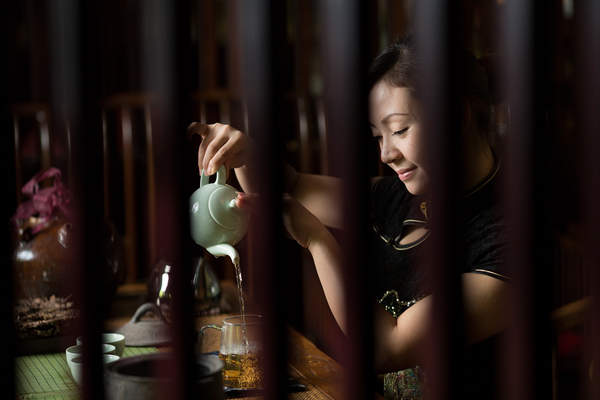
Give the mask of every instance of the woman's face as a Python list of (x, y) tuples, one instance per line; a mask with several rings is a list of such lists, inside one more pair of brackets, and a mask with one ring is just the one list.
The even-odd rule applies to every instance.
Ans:
[(380, 160), (394, 170), (409, 192), (416, 195), (425, 193), (428, 181), (428, 175), (424, 168), (424, 140), (421, 130), (421, 125), (417, 118), (417, 104), (408, 88), (393, 86), (381, 79), (372, 89), (369, 94), (369, 117), (373, 137), (379, 142)]

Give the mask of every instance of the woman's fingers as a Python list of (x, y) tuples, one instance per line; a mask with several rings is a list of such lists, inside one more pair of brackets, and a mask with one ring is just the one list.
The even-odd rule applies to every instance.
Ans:
[(209, 129), (209, 125), (203, 123), (197, 122), (193, 122), (188, 126), (187, 130), (188, 134), (192, 135), (195, 134), (199, 135), (203, 137), (208, 133)]
[(204, 136), (198, 148), (198, 165), (199, 171), (201, 171), (205, 169), (205, 165), (204, 161), (206, 149), (208, 145), (212, 139), (210, 131), (209, 132), (209, 133)]
[(207, 140), (202, 140), (207, 142), (205, 149), (202, 163), (202, 167), (206, 172), (207, 175), (211, 175), (215, 173), (220, 164), (215, 164), (214, 155), (219, 152), (222, 154), (225, 147), (229, 141), (229, 137), (222, 135), (216, 135), (210, 142)]
[(238, 195), (236, 199), (236, 204), (239, 208), (248, 210), (248, 211), (252, 212), (256, 209), (256, 205), (259, 200), (259, 196), (258, 194), (238, 192)]
[(215, 173), (218, 168), (222, 165), (225, 165), (229, 168), (237, 168), (245, 165), (246, 161), (244, 157), (245, 153), (243, 147), (243, 145), (238, 138), (230, 137), (227, 142), (222, 145), (210, 158), (208, 164), (208, 168), (209, 174)]
[(244, 154), (245, 146), (247, 146), (247, 139), (245, 135), (231, 126), (217, 123), (209, 125), (195, 122), (188, 127), (188, 132), (202, 136), (202, 141), (198, 149), (198, 167), (200, 171), (204, 170), (207, 175), (213, 175), (221, 165), (225, 165), (230, 168), (236, 168), (245, 164)]

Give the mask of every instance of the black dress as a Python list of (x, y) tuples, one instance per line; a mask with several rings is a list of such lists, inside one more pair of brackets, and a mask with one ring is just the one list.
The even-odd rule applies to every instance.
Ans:
[[(389, 312), (396, 317), (413, 304), (430, 293), (426, 285), (424, 269), (418, 267), (419, 253), (425, 248), (421, 244), (427, 240), (428, 234), (412, 243), (400, 245), (400, 240), (405, 234), (405, 230), (415, 226), (427, 227), (428, 219), (427, 203), (424, 198), (411, 195), (401, 181), (395, 176), (381, 179), (373, 188), (371, 204), (371, 225), (370, 252), (376, 271), (375, 285), (377, 300)], [(462, 218), (465, 250), (462, 272), (480, 273), (502, 280), (508, 280), (504, 259), (507, 241), (498, 193), (499, 179), (499, 164), (495, 164), (492, 172), (464, 197)], [(467, 347), (463, 353), (465, 366), (460, 383), (466, 398), (493, 398), (496, 394), (496, 343), (499, 337), (493, 337)], [(412, 369), (384, 375), (384, 393), (387, 398), (420, 398), (423, 387), (422, 383), (427, 374), (417, 367)]]

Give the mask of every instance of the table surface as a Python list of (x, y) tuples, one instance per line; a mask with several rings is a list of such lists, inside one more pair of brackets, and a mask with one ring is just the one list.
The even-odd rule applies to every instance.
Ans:
[[(342, 368), (337, 362), (319, 349), (310, 341), (291, 327), (288, 330), (289, 350), (289, 372), (292, 377), (306, 386), (307, 390), (302, 392), (291, 393), (289, 398), (301, 400), (342, 399)], [(37, 354), (18, 357), (16, 361), (17, 397), (21, 399), (39, 399), (43, 398), (66, 399), (78, 399), (78, 387), (72, 379), (66, 362), (64, 352), (60, 353)], [(198, 351), (203, 352), (209, 352), (218, 351), (220, 340), (219, 331), (208, 330), (204, 336)], [(198, 317), (195, 321), (197, 329), (206, 324), (220, 324), (227, 315)], [(154, 351), (168, 351), (170, 348), (145, 348), (127, 347), (124, 356), (136, 355)], [(114, 318), (106, 321), (104, 328), (108, 331), (113, 331), (128, 322), (130, 318)], [(245, 397), (245, 399), (259, 399), (263, 397)]]
[[(295, 379), (307, 387), (307, 391), (290, 394), (289, 399), (342, 399), (344, 394), (343, 389), (343, 371), (341, 366), (333, 359), (318, 348), (308, 339), (295, 329), (288, 327), (288, 343), (289, 373)], [(120, 297), (130, 300), (125, 308), (120, 302), (119, 317), (115, 316), (105, 321), (104, 326), (105, 331), (113, 331), (121, 327), (128, 322), (141, 301), (145, 298), (145, 294), (139, 291), (145, 285), (136, 285), (135, 291), (130, 290)], [(196, 351), (205, 352), (219, 351), (220, 335), (218, 331), (209, 329), (205, 333), (200, 346)], [(76, 393), (76, 385), (72, 380), (62, 352), (53, 355), (55, 359), (55, 364), (65, 368), (63, 383)], [(221, 315), (195, 317), (195, 324), (196, 330), (207, 324), (220, 324), (230, 314), (219, 314)], [(233, 293), (235, 288), (232, 283), (223, 282), (223, 287)], [(128, 352), (141, 351), (127, 346)], [(22, 384), (17, 373), (17, 385)], [(262, 397), (247, 397), (244, 399), (259, 399)], [(383, 398), (375, 393), (374, 398), (381, 399)], [(37, 398), (26, 395), (19, 398)], [(168, 347), (157, 349), (168, 351)], [(234, 303), (234, 298), (227, 300)], [(72, 398), (59, 396), (58, 398)], [(125, 318), (121, 315), (130, 315)], [(21, 367), (25, 366), (22, 362)]]
[[(342, 392), (343, 375), (341, 366), (333, 359), (319, 349), (309, 340), (290, 326), (288, 330), (289, 350), (289, 366), (291, 376), (307, 387), (307, 391), (290, 394), (289, 399), (308, 399), (312, 400), (329, 399), (343, 399)], [(199, 348), (200, 352), (211, 352), (219, 350), (220, 338), (219, 332), (214, 330), (207, 330)], [(195, 321), (196, 330), (207, 324), (221, 324), (227, 314), (197, 317)], [(115, 318), (106, 322), (105, 329), (114, 330), (128, 322), (129, 318)], [(243, 399), (260, 399), (263, 397), (246, 397)]]

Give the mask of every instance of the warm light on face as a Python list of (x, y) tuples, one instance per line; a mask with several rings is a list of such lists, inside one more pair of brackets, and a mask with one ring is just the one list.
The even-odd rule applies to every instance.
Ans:
[(420, 123), (416, 116), (417, 104), (409, 89), (404, 87), (396, 87), (382, 80), (373, 87), (369, 95), (369, 112), (372, 134), (379, 144), (381, 161), (393, 169), (406, 186), (408, 191), (414, 195), (423, 194), (426, 190), (428, 179), (426, 171), (423, 167), (424, 153), (424, 146)]

